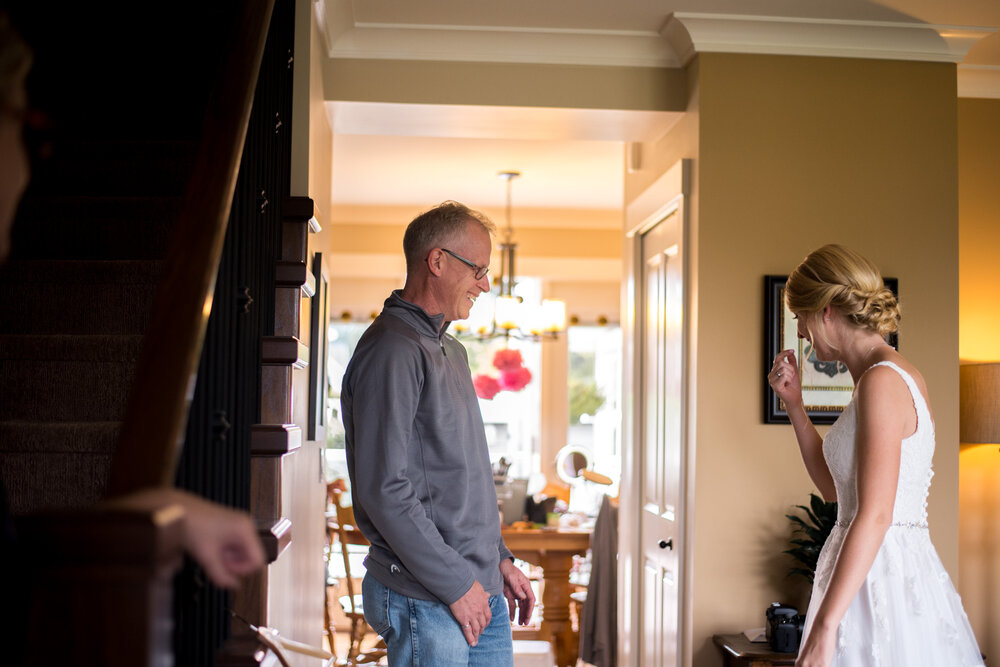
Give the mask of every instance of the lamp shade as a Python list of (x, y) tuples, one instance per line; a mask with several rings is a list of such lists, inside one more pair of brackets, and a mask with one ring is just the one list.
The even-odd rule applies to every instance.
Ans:
[(1000, 444), (1000, 363), (979, 363), (960, 365), (960, 442), (973, 444), (980, 443)]
[(541, 304), (542, 316), (544, 331), (551, 333), (556, 333), (565, 331), (566, 325), (566, 307), (564, 301), (552, 299), (544, 299)]
[(495, 320), (498, 327), (503, 330), (508, 331), (518, 328), (522, 325), (522, 313), (521, 302), (515, 297), (509, 296), (500, 296), (496, 299), (495, 308)]

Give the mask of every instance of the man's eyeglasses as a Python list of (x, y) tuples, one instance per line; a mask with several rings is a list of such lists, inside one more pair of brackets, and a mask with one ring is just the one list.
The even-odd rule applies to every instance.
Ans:
[(441, 248), (441, 250), (473, 269), (476, 280), (481, 280), (489, 273), (489, 266), (480, 266), (446, 248)]

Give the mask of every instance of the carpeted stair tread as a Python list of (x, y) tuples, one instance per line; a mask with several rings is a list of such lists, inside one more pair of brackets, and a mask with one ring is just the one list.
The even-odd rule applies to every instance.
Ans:
[(102, 499), (107, 488), (112, 462), (112, 454), (97, 452), (47, 452), (43, 455), (27, 452), (5, 452), (0, 459), (0, 474), (4, 479), (10, 510), (16, 516), (47, 510), (85, 507)]
[(18, 211), (18, 221), (25, 220), (32, 222), (57, 222), (62, 219), (74, 220), (80, 218), (92, 220), (102, 219), (134, 223), (145, 223), (147, 218), (164, 217), (168, 223), (171, 217), (180, 209), (182, 198), (175, 196), (107, 196), (55, 194), (51, 195), (26, 196)]
[(87, 259), (156, 259), (165, 256), (172, 228), (183, 201), (181, 197), (126, 197), (60, 196), (27, 196), (22, 204), (13, 232), (13, 244), (15, 255), (22, 258)]
[(95, 195), (179, 195), (185, 192), (191, 173), (197, 146), (196, 142), (141, 140), (102, 140), (64, 140), (53, 143), (53, 154), (38, 170), (34, 188), (40, 192)]
[(121, 422), (74, 422), (56, 423), (21, 421), (0, 422), (0, 473), (4, 480), (9, 504), (13, 513), (19, 515), (43, 510), (85, 506), (97, 501), (104, 495), (121, 428)]
[(158, 162), (193, 161), (198, 147), (198, 142), (194, 140), (164, 139), (137, 137), (122, 137), (74, 138), (64, 137), (57, 142), (51, 159), (96, 163), (108, 161), (139, 160)]
[(0, 450), (5, 456), (13, 452), (30, 453), (49, 452), (78, 453), (95, 453), (111, 455), (115, 452), (122, 423), (117, 421), (103, 422), (56, 422), (6, 421), (0, 423)]
[(0, 360), (84, 361), (95, 362), (113, 362), (130, 361), (136, 359), (141, 349), (143, 336), (139, 335), (124, 336), (113, 335), (0, 335)]
[(152, 304), (162, 270), (162, 261), (96, 261), (14, 260), (0, 270), (0, 313), (4, 314), (0, 324), (0, 334), (75, 334), (134, 335), (143, 334), (148, 328)]
[(142, 336), (56, 336), (2, 335), (0, 339), (0, 420), (47, 421), (65, 422), (80, 421), (117, 421), (123, 418), (127, 400), (142, 342)]
[(146, 284), (158, 282), (163, 266), (162, 261), (140, 260), (77, 260), (13, 259), (0, 269), (0, 282), (41, 284), (45, 282), (101, 285), (117, 283)]

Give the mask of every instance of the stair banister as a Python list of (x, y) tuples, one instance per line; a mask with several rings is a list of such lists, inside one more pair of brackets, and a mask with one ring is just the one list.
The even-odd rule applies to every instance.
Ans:
[(200, 143), (183, 206), (176, 222), (165, 262), (163, 279), (155, 298), (149, 331), (144, 341), (110, 477), (107, 496), (114, 497), (146, 487), (172, 485), (197, 372), (202, 342), (211, 308), (216, 277), (261, 62), (274, 0), (234, 3), (238, 9), (232, 25), (231, 41), (210, 97)]

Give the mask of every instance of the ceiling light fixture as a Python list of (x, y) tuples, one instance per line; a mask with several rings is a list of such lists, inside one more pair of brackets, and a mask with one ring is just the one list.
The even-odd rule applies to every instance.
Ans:
[(492, 319), (484, 321), (472, 315), (469, 319), (453, 323), (455, 333), (460, 336), (484, 339), (500, 337), (540, 340), (546, 338), (554, 338), (566, 329), (566, 317), (565, 302), (553, 299), (542, 299), (540, 303), (526, 304), (522, 298), (514, 295), (515, 280), (515, 254), (517, 245), (513, 240), (511, 192), (512, 181), (522, 175), (516, 171), (502, 171), (497, 175), (506, 181), (506, 226), (502, 241), (498, 246), (500, 250), (500, 271), (495, 283), (497, 289)]

